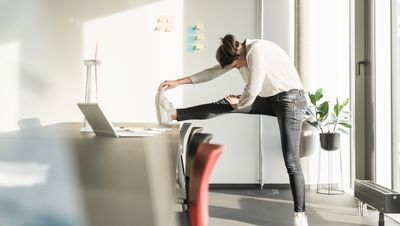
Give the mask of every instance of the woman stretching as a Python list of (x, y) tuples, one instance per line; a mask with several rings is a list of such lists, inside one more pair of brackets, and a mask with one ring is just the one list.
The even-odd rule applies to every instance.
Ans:
[[(307, 104), (304, 95), (303, 88), (298, 73), (288, 55), (278, 46), (272, 42), (265, 40), (253, 40), (247, 39), (240, 44), (232, 34), (226, 34), (216, 52), (216, 57), (219, 64), (193, 75), (175, 80), (167, 80), (161, 83), (156, 98), (157, 117), (160, 123), (167, 123), (173, 120), (182, 121), (196, 119), (207, 119), (227, 113), (242, 113), (275, 116), (278, 121), (280, 132), (282, 150), (285, 164), (289, 177), (294, 203), (294, 226), (308, 226), (305, 210), (305, 186), (304, 179), (299, 161), (299, 148), (301, 127)], [(164, 95), (165, 90), (171, 89), (184, 84), (196, 84), (212, 80), (234, 68), (238, 69), (246, 85), (241, 95), (229, 95), (216, 102), (180, 109), (175, 109), (173, 105)]]

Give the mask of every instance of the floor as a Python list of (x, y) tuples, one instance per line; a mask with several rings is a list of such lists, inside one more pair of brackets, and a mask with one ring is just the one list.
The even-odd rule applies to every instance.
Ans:
[[(278, 189), (250, 190), (242, 189), (238, 190), (230, 189), (226, 190), (222, 189), (212, 189), (209, 194), (209, 205), (210, 219), (209, 226), (252, 226), (256, 225), (269, 226), (289, 226), (293, 225), (293, 205), (290, 190), (286, 189)], [(310, 226), (367, 226), (378, 225), (378, 212), (369, 209), (367, 216), (359, 216), (356, 202), (352, 196), (348, 194), (338, 195), (324, 195), (318, 194), (313, 190), (308, 190), (306, 196), (308, 222)], [(400, 225), (386, 216), (385, 222), (385, 226), (396, 226)]]

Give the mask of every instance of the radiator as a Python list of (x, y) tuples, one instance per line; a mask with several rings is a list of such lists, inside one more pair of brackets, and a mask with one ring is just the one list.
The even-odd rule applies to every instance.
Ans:
[(356, 180), (354, 188), (354, 197), (374, 208), (378, 211), (384, 213), (400, 213), (400, 193), (377, 184), (375, 182), (367, 180)]
[(400, 213), (400, 193), (377, 184), (375, 182), (367, 180), (356, 180), (354, 188), (354, 197), (358, 199), (361, 203), (361, 207), (360, 212), (362, 216), (363, 214), (364, 203), (379, 211), (379, 217), (378, 226), (384, 226), (384, 213)]

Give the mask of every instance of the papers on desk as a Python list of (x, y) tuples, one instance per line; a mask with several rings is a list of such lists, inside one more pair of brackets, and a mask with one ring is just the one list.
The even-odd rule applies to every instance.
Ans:
[(148, 127), (144, 128), (138, 127), (116, 127), (115, 129), (119, 135), (125, 135), (143, 137), (153, 136), (170, 130), (172, 130), (169, 128), (152, 128)]

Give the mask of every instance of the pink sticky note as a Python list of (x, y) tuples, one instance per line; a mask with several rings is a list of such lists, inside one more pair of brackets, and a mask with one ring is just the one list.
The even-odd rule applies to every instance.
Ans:
[(172, 24), (170, 24), (166, 26), (165, 31), (166, 32), (172, 32), (174, 27), (174, 25)]

